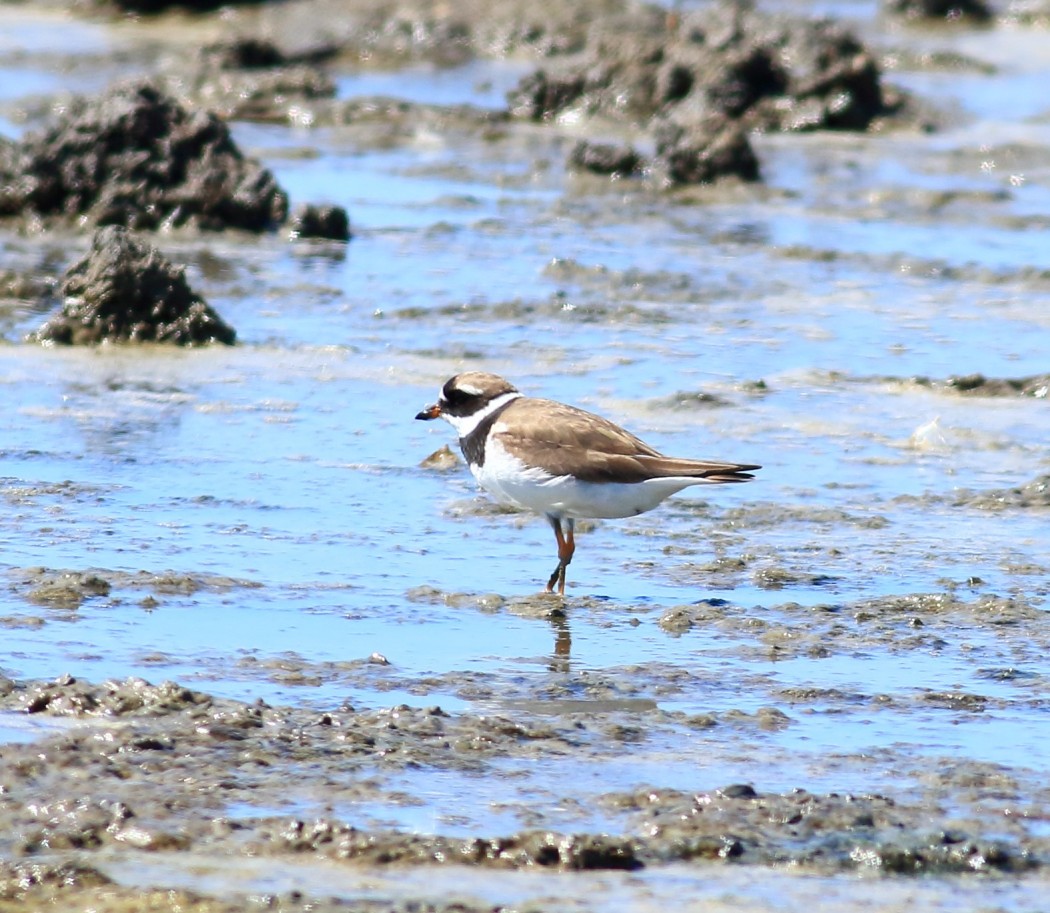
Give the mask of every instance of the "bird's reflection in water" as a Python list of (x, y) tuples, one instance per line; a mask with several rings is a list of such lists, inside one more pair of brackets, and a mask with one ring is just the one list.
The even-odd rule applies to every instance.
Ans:
[(548, 667), (552, 672), (568, 672), (570, 668), (571, 656), (571, 635), (568, 620), (564, 613), (559, 611), (550, 615), (549, 620), (555, 633), (554, 648)]

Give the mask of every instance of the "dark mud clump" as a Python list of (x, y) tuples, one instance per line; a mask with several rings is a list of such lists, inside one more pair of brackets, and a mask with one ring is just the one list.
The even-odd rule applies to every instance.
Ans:
[(176, 8), (199, 13), (206, 13), (214, 11), (224, 6), (253, 5), (264, 2), (264, 0), (109, 0), (116, 8), (128, 13), (147, 15), (155, 15)]
[(576, 871), (593, 870), (635, 870), (643, 867), (633, 841), (600, 835), (568, 835), (549, 832), (525, 832), (505, 837), (486, 839), (473, 838), (459, 839), (431, 836), (361, 831), (352, 826), (322, 819), (309, 823), (297, 819), (280, 823), (279, 829), (271, 830), (264, 826), (258, 832), (264, 841), (252, 849), (257, 852), (268, 850), (318, 853), (323, 856), (369, 864), (424, 863), (456, 862), (464, 864), (514, 869), (536, 867)]
[(171, 264), (154, 248), (137, 239), (130, 231), (119, 226), (107, 226), (96, 233), (89, 254), (67, 271), (62, 288), (67, 300), (60, 313), (45, 323), (33, 336), (36, 341), (68, 345), (108, 342), (155, 342), (182, 345), (198, 345), (215, 342), (233, 345), (236, 333), (203, 299), (193, 292), (186, 281), (183, 268)]
[(327, 62), (338, 54), (338, 48), (330, 44), (319, 44), (296, 51), (286, 51), (270, 40), (251, 36), (241, 36), (230, 41), (211, 45), (203, 49), (201, 56), (220, 69), (227, 70), (249, 69), (254, 70), (287, 67), (300, 64), (315, 66)]
[(672, 184), (706, 184), (726, 176), (734, 176), (746, 181), (758, 181), (760, 176), (758, 159), (744, 131), (738, 124), (725, 117), (714, 116), (697, 123), (686, 126), (679, 124), (665, 124), (657, 132), (657, 166)]
[(954, 502), (957, 506), (964, 506), (987, 510), (1024, 509), (1050, 509), (1050, 474), (1042, 474), (1024, 485), (1005, 489), (993, 489), (985, 491), (962, 491), (957, 493)]
[(111, 589), (109, 582), (97, 575), (89, 572), (81, 573), (60, 573), (43, 578), (27, 595), (27, 599), (36, 604), (60, 608), (77, 608), (87, 599), (98, 596), (109, 596)]
[(349, 216), (343, 207), (332, 205), (303, 204), (293, 213), (289, 225), (290, 236), (294, 239), (314, 239), (347, 242), (352, 238)]
[(317, 112), (303, 113), (321, 100), (335, 98), (337, 86), (324, 64), (338, 53), (338, 47), (322, 41), (299, 49), (286, 49), (266, 39), (246, 36), (203, 48), (196, 67), (170, 74), (168, 85), (171, 91), (180, 97), (188, 97), (229, 119), (288, 124), (289, 119), (301, 122), (304, 116), (311, 121)]
[(240, 153), (225, 123), (213, 114), (202, 111), (190, 112), (146, 82), (118, 88), (96, 99), (80, 99), (47, 131), (27, 137), (22, 143), (0, 147), (0, 216), (21, 217), (31, 224), (51, 219), (82, 220), (99, 225), (116, 224), (138, 229), (191, 225), (204, 229), (236, 228), (258, 232), (272, 229), (287, 218), (287, 197), (268, 170)]
[(121, 682), (106, 682), (100, 686), (80, 681), (68, 675), (51, 682), (39, 682), (25, 689), (13, 689), (8, 696), (16, 709), (28, 714), (45, 713), (52, 716), (91, 717), (158, 717), (211, 703), (207, 695), (170, 683), (155, 686), (141, 679), (131, 679)]
[(978, 398), (1021, 397), (1044, 399), (1050, 398), (1050, 373), (1010, 378), (989, 377), (980, 373), (953, 375), (942, 378), (919, 375), (904, 377), (897, 375), (864, 375), (850, 376), (834, 371), (828, 378), (837, 382), (846, 380), (859, 383), (872, 383), (924, 388), (937, 392)]
[(420, 468), (445, 472), (456, 469), (461, 465), (461, 459), (447, 444), (442, 447), (425, 458), (419, 464)]
[(960, 393), (978, 396), (1009, 396), (1016, 395), (1040, 398), (1046, 398), (1050, 392), (1050, 374), (1037, 375), (1023, 378), (988, 378), (979, 373), (968, 375), (950, 377), (945, 383), (948, 388)]
[[(880, 72), (873, 55), (846, 29), (829, 21), (801, 21), (760, 13), (746, 6), (730, 3), (682, 16), (647, 6), (629, 17), (592, 29), (583, 52), (562, 66), (544, 68), (525, 78), (509, 98), (512, 114), (529, 120), (550, 121), (569, 111), (635, 125), (645, 125), (655, 132), (657, 149), (654, 169), (673, 184), (707, 183), (724, 176), (758, 181), (758, 164), (747, 138), (748, 131), (865, 130), (898, 105), (882, 89)], [(584, 153), (576, 151), (577, 165)]]
[(12, 570), (8, 575), (13, 582), (12, 592), (21, 593), (28, 602), (45, 607), (63, 609), (77, 609), (87, 600), (111, 597), (115, 600), (124, 600), (131, 592), (146, 590), (149, 594), (139, 603), (148, 606), (159, 605), (156, 597), (191, 595), (203, 590), (225, 592), (233, 589), (256, 588), (261, 585), (251, 581), (213, 575), (189, 575), (184, 573), (139, 571), (133, 572), (94, 568), (81, 570), (31, 567)]
[(899, 16), (909, 21), (934, 22), (957, 22), (961, 21), (971, 24), (986, 24), (992, 19), (992, 12), (984, 0), (883, 0), (882, 9), (892, 15)]
[(847, 29), (828, 20), (805, 21), (767, 15), (741, 4), (729, 3), (679, 17), (650, 6), (631, 18), (629, 30), (619, 21), (592, 30), (583, 55), (563, 68), (540, 71), (525, 79), (511, 97), (511, 107), (519, 116), (545, 121), (569, 109), (640, 123), (663, 117), (682, 123), (696, 123), (711, 115), (723, 115), (739, 121), (749, 129), (780, 130), (842, 129), (863, 130), (895, 107), (882, 90), (880, 72), (873, 56)]
[(571, 151), (569, 158), (570, 165), (578, 169), (604, 175), (629, 176), (639, 171), (642, 160), (641, 156), (630, 146), (623, 144), (594, 142), (586, 140), (580, 140)]
[(954, 873), (988, 871), (1023, 871), (1038, 864), (1025, 849), (1001, 840), (975, 838), (961, 831), (917, 832), (922, 810), (880, 795), (812, 794), (802, 789), (784, 795), (760, 793), (747, 784), (737, 784), (707, 793), (692, 794), (669, 790), (647, 790), (639, 794), (611, 795), (603, 800), (614, 808), (634, 811), (638, 828), (649, 835), (649, 852), (662, 861), (701, 859), (800, 865), (826, 870), (874, 869), (897, 874)]

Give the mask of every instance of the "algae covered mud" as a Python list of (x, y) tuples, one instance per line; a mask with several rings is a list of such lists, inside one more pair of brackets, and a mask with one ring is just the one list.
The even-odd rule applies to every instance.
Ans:
[[(936, 6), (867, 3), (722, 5), (328, 3), (308, 0), (202, 11), (22, 4), (0, 6), (0, 384), (6, 406), (0, 426), (0, 908), (242, 910), (1044, 909), (1050, 890), (1050, 692), (1048, 688), (1050, 289), (1046, 272), (1050, 112), (1039, 90), (1050, 74), (1050, 9), (960, 4), (946, 20)], [(763, 464), (758, 482), (679, 497), (636, 519), (586, 525), (565, 601), (537, 594), (552, 560), (545, 522), (500, 510), (477, 494), (447, 432), (411, 420), (448, 376), (467, 368), (501, 372), (525, 392), (575, 403), (613, 418), (666, 452)]]

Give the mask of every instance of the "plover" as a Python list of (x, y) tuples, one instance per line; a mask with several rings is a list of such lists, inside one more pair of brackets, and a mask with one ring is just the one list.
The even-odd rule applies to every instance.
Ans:
[(695, 484), (748, 482), (759, 465), (667, 457), (606, 418), (556, 401), (525, 396), (504, 378), (487, 372), (464, 372), (444, 383), (438, 401), (415, 415), (418, 420), (446, 419), (457, 432), (463, 454), (477, 482), (499, 501), (547, 517), (557, 541), (558, 563), (545, 589), (564, 596), (566, 569), (575, 552), (574, 529), (576, 519), (607, 519), (634, 516), (653, 509), (670, 495)]

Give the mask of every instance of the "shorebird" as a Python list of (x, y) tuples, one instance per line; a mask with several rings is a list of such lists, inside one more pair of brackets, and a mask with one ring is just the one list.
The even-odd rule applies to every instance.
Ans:
[(758, 465), (671, 457), (662, 454), (611, 421), (581, 409), (552, 400), (527, 397), (501, 376), (480, 372), (464, 372), (444, 383), (438, 401), (416, 414), (418, 420), (445, 418), (456, 430), (465, 460), (479, 485), (500, 502), (545, 516), (554, 530), (559, 562), (547, 582), (546, 591), (564, 595), (566, 570), (575, 552), (574, 528), (576, 519), (607, 519), (634, 516), (653, 509), (672, 494), (692, 485), (746, 482)]

